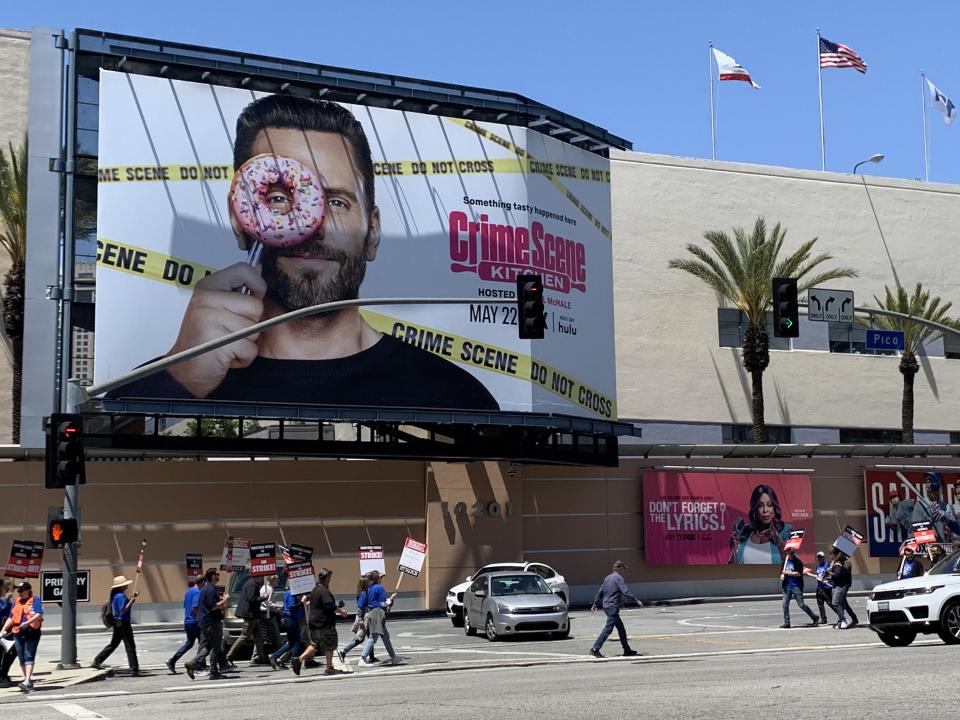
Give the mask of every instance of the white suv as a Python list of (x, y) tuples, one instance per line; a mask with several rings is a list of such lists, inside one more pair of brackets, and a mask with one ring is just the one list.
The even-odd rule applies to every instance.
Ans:
[(565, 604), (569, 603), (569, 589), (564, 577), (556, 572), (553, 568), (538, 562), (515, 562), (513, 563), (492, 563), (482, 567), (472, 575), (468, 576), (464, 582), (454, 586), (448, 591), (446, 598), (446, 614), (451, 620), (454, 627), (463, 627), (463, 601), (464, 593), (476, 577), (492, 572), (509, 571), (520, 571), (533, 572), (540, 576), (548, 586)]
[(905, 646), (913, 642), (918, 633), (937, 633), (944, 642), (950, 644), (960, 643), (960, 551), (945, 557), (922, 576), (882, 584), (875, 587), (866, 604), (870, 629), (876, 632), (881, 640), (889, 646)]

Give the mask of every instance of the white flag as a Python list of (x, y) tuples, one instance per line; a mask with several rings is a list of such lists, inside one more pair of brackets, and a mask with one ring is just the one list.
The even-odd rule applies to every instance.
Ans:
[(930, 94), (932, 107), (939, 109), (944, 115), (944, 121), (947, 125), (951, 125), (957, 113), (956, 107), (949, 98), (942, 93), (928, 78), (926, 80)]
[(733, 58), (720, 51), (715, 48), (711, 48), (718, 67), (719, 75), (719, 80), (739, 80), (749, 82), (755, 89), (760, 89), (760, 86), (752, 80), (748, 71)]

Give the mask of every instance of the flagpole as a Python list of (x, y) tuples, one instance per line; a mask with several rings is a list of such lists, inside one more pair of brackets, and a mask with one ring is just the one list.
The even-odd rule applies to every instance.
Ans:
[(825, 172), (825, 153), (824, 132), (823, 109), (822, 76), (822, 70), (820, 62), (820, 29), (818, 26), (817, 31), (817, 56), (818, 78), (819, 102), (820, 143), (821, 159), (821, 170)]
[(927, 183), (929, 179), (928, 139), (928, 128), (926, 110), (926, 82), (923, 68), (921, 68), (921, 101), (923, 132), (923, 146), (924, 168), (924, 179)]
[(711, 139), (712, 159), (716, 161), (716, 135), (715, 112), (714, 89), (713, 56), (713, 48), (712, 41), (708, 41), (708, 73), (710, 85), (710, 108), (711, 130)]

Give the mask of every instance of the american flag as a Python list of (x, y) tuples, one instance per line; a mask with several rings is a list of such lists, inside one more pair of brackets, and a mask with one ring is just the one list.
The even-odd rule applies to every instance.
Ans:
[(842, 44), (834, 43), (820, 36), (819, 43), (820, 68), (846, 68), (851, 67), (865, 74), (867, 67), (862, 58), (852, 49)]

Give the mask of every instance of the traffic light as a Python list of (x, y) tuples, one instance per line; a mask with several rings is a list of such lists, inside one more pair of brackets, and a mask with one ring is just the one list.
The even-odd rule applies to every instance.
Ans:
[(796, 278), (774, 278), (772, 286), (773, 304), (773, 315), (774, 337), (799, 337), (799, 321), (798, 290)]
[(50, 416), (46, 436), (46, 453), (45, 486), (48, 489), (64, 488), (78, 483), (85, 484), (85, 461), (83, 445), (83, 433), (82, 416), (78, 414), (56, 414)]
[(518, 275), (517, 280), (518, 326), (520, 339), (543, 339), (546, 325), (545, 318), (545, 309), (543, 295), (543, 281), (541, 275)]
[(47, 544), (57, 547), (61, 547), (69, 543), (73, 543), (78, 541), (78, 524), (76, 519), (57, 518), (49, 521), (48, 525)]

